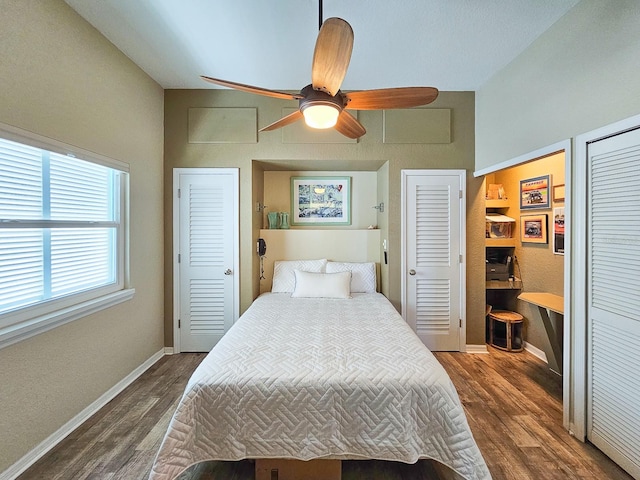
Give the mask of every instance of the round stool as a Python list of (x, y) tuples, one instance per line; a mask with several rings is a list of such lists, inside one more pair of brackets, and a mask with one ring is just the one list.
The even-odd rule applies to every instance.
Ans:
[(523, 330), (523, 316), (515, 312), (500, 310), (494, 310), (489, 312), (489, 344), (496, 348), (507, 351), (519, 352), (523, 350), (523, 340), (522, 336)]

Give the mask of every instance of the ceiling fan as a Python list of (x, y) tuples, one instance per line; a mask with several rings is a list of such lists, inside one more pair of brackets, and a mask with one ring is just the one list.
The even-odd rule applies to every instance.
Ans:
[(312, 82), (296, 94), (287, 93), (204, 76), (200, 76), (204, 81), (238, 90), (276, 98), (298, 100), (300, 109), (263, 128), (258, 131), (271, 131), (291, 124), (303, 118), (310, 127), (324, 129), (333, 127), (340, 133), (355, 140), (365, 134), (366, 130), (354, 116), (346, 110), (378, 110), (414, 107), (429, 104), (438, 97), (438, 89), (431, 87), (405, 87), (355, 91), (346, 93), (339, 90), (346, 73), (350, 61), (353, 45), (353, 31), (349, 23), (340, 18), (334, 17), (322, 22), (322, 8), (320, 4), (320, 22), (321, 26), (316, 42), (312, 65)]

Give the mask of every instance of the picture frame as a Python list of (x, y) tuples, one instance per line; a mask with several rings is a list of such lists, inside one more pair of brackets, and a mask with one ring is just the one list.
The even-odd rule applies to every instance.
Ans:
[(565, 237), (565, 207), (555, 207), (553, 210), (553, 253), (559, 255), (564, 255), (565, 247), (564, 243)]
[(554, 185), (553, 190), (553, 200), (556, 202), (564, 202), (565, 198), (565, 184), (561, 184), (557, 185)]
[(523, 180), (520, 181), (520, 208), (521, 210), (550, 208), (550, 191), (551, 187), (550, 180), (551, 182), (550, 175), (546, 175)]
[(548, 244), (547, 214), (543, 214), (541, 215), (524, 215), (520, 217), (521, 231), (521, 242), (525, 243)]
[(351, 225), (351, 177), (308, 176), (291, 177), (291, 226), (307, 225), (312, 226)]

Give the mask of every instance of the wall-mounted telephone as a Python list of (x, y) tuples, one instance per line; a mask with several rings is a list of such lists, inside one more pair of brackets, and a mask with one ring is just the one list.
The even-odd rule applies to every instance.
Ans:
[(385, 265), (388, 264), (387, 251), (387, 240), (383, 238), (383, 242), (382, 247), (383, 245), (384, 263)]
[(263, 238), (259, 238), (257, 242), (257, 252), (259, 256), (264, 256), (266, 253), (266, 243)]

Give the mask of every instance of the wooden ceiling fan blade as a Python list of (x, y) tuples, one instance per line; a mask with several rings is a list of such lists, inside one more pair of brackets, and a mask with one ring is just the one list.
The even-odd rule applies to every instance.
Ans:
[(356, 91), (343, 94), (347, 101), (345, 108), (355, 110), (381, 110), (390, 109), (409, 108), (428, 104), (434, 101), (438, 95), (438, 89), (431, 87), (402, 87), (396, 88)]
[(296, 110), (296, 111), (267, 126), (259, 130), (260, 132), (265, 131), (269, 131), (277, 129), (291, 124), (303, 118), (303, 115), (300, 110)]
[(366, 133), (366, 130), (355, 117), (348, 112), (343, 110), (340, 114), (337, 122), (334, 128), (340, 133), (345, 136), (349, 138), (356, 139), (362, 136)]
[(298, 100), (304, 97), (299, 94), (294, 94), (272, 90), (225, 80), (205, 76), (201, 76), (202, 79), (210, 83), (250, 93), (262, 95), (275, 98), (297, 100)]
[(349, 23), (342, 19), (334, 17), (324, 21), (318, 35), (315, 47), (312, 65), (312, 85), (315, 90), (320, 90), (334, 96), (339, 90), (347, 71), (351, 56), (353, 45), (353, 31)]

